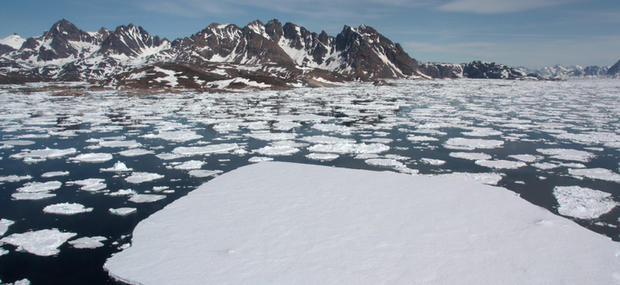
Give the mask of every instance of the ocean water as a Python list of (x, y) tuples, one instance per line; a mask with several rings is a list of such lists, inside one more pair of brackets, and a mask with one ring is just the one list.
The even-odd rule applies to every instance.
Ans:
[[(1, 238), (6, 240), (0, 247), (0, 280), (10, 283), (27, 277), (33, 284), (116, 284), (102, 268), (106, 258), (130, 244), (132, 231), (140, 221), (220, 174), (264, 159), (416, 174), (438, 174), (458, 172), (513, 191), (525, 200), (571, 219), (594, 232), (619, 242), (620, 195), (620, 80), (581, 80), (558, 82), (541, 82), (486, 80), (443, 80), (439, 81), (398, 81), (396, 86), (375, 87), (369, 84), (355, 83), (333, 88), (303, 88), (286, 91), (254, 91), (220, 94), (203, 94), (188, 92), (142, 96), (132, 96), (114, 91), (94, 91), (78, 97), (55, 97), (49, 92), (22, 92), (19, 86), (0, 86), (0, 218), (13, 221)], [(56, 254), (41, 256), (41, 249), (55, 250), (42, 240), (26, 239), (29, 244), (21, 249), (11, 239), (25, 233), (51, 229), (76, 234), (67, 241), (61, 240)], [(43, 210), (48, 205), (77, 202), (90, 210), (82, 213), (64, 215)], [(79, 237), (106, 237), (102, 247), (79, 249), (69, 243)], [(109, 208), (134, 207), (136, 212), (125, 216), (113, 215)], [(101, 171), (120, 162), (132, 171)], [(19, 199), (33, 194), (52, 197), (33, 200)], [(60, 186), (42, 190), (42, 183), (51, 181)], [(66, 172), (51, 178), (49, 172)], [(157, 201), (136, 203), (141, 198)], [(563, 186), (574, 186), (563, 192)]]

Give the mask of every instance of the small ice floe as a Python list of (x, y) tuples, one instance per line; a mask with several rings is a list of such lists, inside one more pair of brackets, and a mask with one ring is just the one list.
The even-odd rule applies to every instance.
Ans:
[(580, 178), (586, 178), (602, 180), (607, 181), (620, 183), (620, 174), (614, 172), (608, 169), (600, 168), (593, 168), (589, 169), (568, 169), (569, 174), (575, 177)]
[(161, 154), (157, 154), (156, 157), (162, 160), (173, 160), (185, 157), (184, 155), (169, 153), (159, 153)]
[(133, 157), (145, 155), (149, 154), (153, 154), (154, 152), (150, 150), (139, 148), (133, 148), (135, 149), (130, 149), (119, 152), (119, 155), (127, 157)]
[(15, 193), (11, 194), (12, 199), (15, 200), (40, 200), (50, 198), (56, 196), (56, 194), (45, 192), (25, 193), (16, 192), (18, 193)]
[[(5, 255), (9, 253), (9, 251), (1, 247), (0, 248), (0, 256), (1, 256)], [(0, 282), (3, 282), (1, 280), (0, 280)], [(0, 283), (1, 285), (2, 283)]]
[[(30, 285), (31, 283), (29, 279), (25, 278), (16, 281), (12, 283), (8, 283), (6, 284), (2, 283), (4, 285)], [(1, 279), (0, 281), (1, 282)]]
[(194, 170), (190, 170), (188, 173), (190, 176), (199, 178), (203, 178), (207, 177), (216, 176), (222, 173), (224, 171), (218, 170), (205, 170), (198, 169)]
[(386, 138), (378, 138), (374, 137), (376, 138), (364, 139), (363, 142), (370, 143), (374, 143), (389, 144), (394, 141), (392, 140), (394, 139)]
[(93, 208), (88, 208), (81, 204), (77, 203), (57, 203), (59, 204), (54, 204), (44, 207), (43, 212), (49, 214), (67, 215), (71, 215), (83, 213), (92, 212)]
[(26, 140), (3, 140), (5, 141), (0, 141), (0, 144), (4, 145), (17, 146), (26, 146), (35, 144), (35, 142), (34, 141)]
[(107, 238), (102, 236), (95, 236), (91, 237), (83, 237), (76, 239), (68, 241), (69, 244), (73, 247), (77, 249), (92, 249), (102, 247), (104, 246), (103, 242), (107, 240)]
[(284, 131), (288, 131), (292, 129), (297, 128), (303, 126), (299, 123), (290, 121), (279, 121), (273, 124), (273, 128), (276, 130)]
[(412, 142), (423, 142), (436, 141), (440, 140), (437, 138), (428, 136), (410, 135), (406, 137), (408, 138), (407, 139)]
[[(15, 190), (19, 193), (13, 193), (16, 194), (32, 194), (37, 193), (44, 194), (59, 189), (63, 184), (59, 181), (50, 181), (46, 182), (30, 182), (23, 185)], [(56, 194), (50, 194), (53, 196)]]
[(224, 144), (218, 144), (202, 146), (186, 147), (177, 147), (171, 152), (174, 154), (185, 156), (205, 155), (212, 154), (222, 154), (229, 153), (239, 148), (239, 146), (235, 143), (226, 143)]
[(56, 149), (44, 148), (46, 149), (29, 150), (25, 150), (19, 153), (14, 154), (10, 156), (11, 158), (20, 159), (24, 160), (24, 162), (29, 163), (35, 163), (47, 160), (48, 159), (55, 159), (63, 157), (69, 155), (74, 154), (78, 151), (74, 148), (60, 149)]
[(450, 138), (444, 143), (444, 147), (450, 149), (464, 150), (487, 149), (494, 149), (503, 146), (504, 142), (500, 140), (496, 140), (461, 138)]
[(295, 139), (297, 135), (294, 133), (276, 133), (266, 132), (263, 132), (259, 133), (250, 133), (245, 135), (245, 136), (258, 140), (268, 141), (289, 140)]
[(317, 136), (308, 136), (300, 138), (298, 139), (300, 140), (311, 143), (316, 144), (355, 144), (356, 142), (355, 140), (351, 139), (335, 137), (331, 136), (319, 135)]
[(368, 144), (362, 143), (355, 144), (345, 143), (340, 143), (336, 144), (320, 144), (314, 145), (308, 148), (309, 151), (314, 152), (330, 153), (343, 154), (354, 154), (375, 153), (379, 153), (387, 151), (390, 149), (389, 146), (383, 144), (377, 143)]
[(128, 201), (135, 203), (149, 203), (158, 201), (166, 198), (167, 196), (166, 195), (152, 194), (138, 194), (131, 196)]
[(544, 162), (537, 162), (539, 163), (534, 163), (530, 165), (541, 170), (546, 170), (556, 168), (560, 166), (560, 165), (554, 163)]
[(105, 183), (105, 179), (99, 178), (90, 178), (86, 179), (72, 181), (69, 181), (65, 184), (70, 185), (77, 185), (81, 186), (79, 190), (90, 192), (97, 192), (106, 189), (107, 185)]
[(538, 157), (534, 155), (528, 154), (518, 154), (514, 155), (510, 155), (507, 157), (512, 158), (521, 161), (525, 162), (530, 163), (534, 162), (538, 160)]
[(609, 212), (619, 204), (615, 201), (610, 193), (578, 186), (557, 186), (553, 189), (553, 193), (558, 203), (558, 211), (561, 215), (573, 217), (581, 219), (594, 219), (604, 214)]
[(129, 183), (136, 184), (145, 183), (143, 182), (148, 182), (160, 179), (164, 177), (164, 175), (159, 174), (155, 173), (141, 172), (133, 172), (130, 176), (125, 178), (125, 181)]
[(136, 208), (128, 207), (122, 207), (120, 208), (109, 208), (108, 210), (111, 214), (119, 216), (125, 216), (136, 213), (137, 211), (137, 209)]
[(202, 136), (193, 131), (189, 130), (179, 130), (177, 131), (159, 131), (158, 134), (147, 134), (142, 136), (143, 138), (154, 139), (160, 139), (168, 141), (177, 142), (186, 142), (202, 138)]
[(58, 248), (68, 240), (78, 234), (75, 233), (67, 232), (62, 232), (55, 228), (47, 229), (22, 233), (16, 233), (0, 239), (0, 242), (2, 242), (16, 246), (19, 251), (25, 251), (32, 254), (40, 256), (51, 256), (59, 253)]
[(50, 171), (52, 172), (47, 172), (42, 174), (41, 177), (44, 178), (48, 178), (64, 176), (67, 176), (71, 173), (68, 171)]
[(449, 155), (451, 157), (469, 160), (489, 160), (493, 157), (491, 155), (484, 153), (463, 152), (450, 152)]
[(266, 146), (259, 149), (255, 150), (256, 153), (267, 156), (289, 156), (299, 152), (298, 148), (285, 145), (280, 145), (282, 146)]
[(1, 220), (0, 218), (0, 237), (4, 235), (10, 226), (14, 224), (14, 221), (2, 218)]
[(486, 167), (490, 168), (501, 169), (515, 169), (526, 166), (527, 164), (521, 161), (501, 160), (477, 160), (476, 159), (475, 164)]
[(9, 175), (7, 176), (0, 176), (0, 184), (2, 184), (6, 182), (17, 182), (25, 180), (29, 180), (32, 179), (32, 176), (28, 175), (21, 176), (15, 175)]
[(109, 153), (85, 153), (68, 159), (75, 162), (92, 163), (100, 163), (108, 161), (112, 159), (113, 155)]
[(99, 146), (103, 147), (112, 148), (136, 148), (141, 146), (143, 145), (139, 143), (134, 140), (128, 140), (130, 141), (122, 140), (103, 140), (99, 142)]
[(421, 158), (420, 161), (425, 164), (436, 166), (438, 166), (442, 165), (446, 163), (446, 161), (438, 159), (425, 158)]
[(336, 159), (340, 156), (338, 154), (328, 153), (310, 153), (306, 155), (306, 158), (313, 160), (326, 161), (331, 161)]
[(504, 134), (500, 131), (489, 128), (485, 128), (473, 127), (468, 129), (470, 129), (470, 131), (462, 132), (463, 135), (468, 136), (477, 137), (498, 136)]
[(338, 125), (331, 123), (316, 123), (311, 127), (313, 128), (323, 132), (330, 132), (337, 133), (345, 135), (350, 135), (353, 130), (353, 128), (342, 125)]
[(553, 159), (583, 162), (587, 162), (596, 156), (593, 153), (585, 151), (570, 149), (556, 148), (552, 148), (544, 149), (540, 148), (535, 150), (543, 154), (548, 156)]
[(395, 168), (405, 168), (406, 166), (402, 163), (397, 160), (393, 159), (381, 158), (371, 158), (373, 159), (368, 159), (364, 161), (365, 163), (369, 165), (382, 167)]
[(180, 170), (189, 170), (200, 169), (202, 166), (206, 164), (206, 162), (197, 160), (189, 160), (189, 161), (172, 163), (171, 162), (171, 166), (166, 167), (169, 168)]
[(585, 164), (573, 162), (572, 163), (564, 162), (563, 163), (559, 163), (559, 166), (569, 168), (586, 168)]
[(131, 189), (119, 189), (118, 191), (106, 193), (106, 195), (111, 196), (128, 196), (137, 194), (137, 192)]
[(128, 172), (133, 170), (132, 168), (128, 168), (123, 162), (117, 161), (112, 168), (101, 168), (100, 171), (103, 172)]
[(503, 178), (503, 174), (497, 173), (463, 173), (457, 172), (459, 173), (453, 173), (449, 175), (452, 175), (459, 176), (474, 180), (484, 184), (491, 185), (497, 185), (498, 182)]
[(248, 160), (248, 162), (255, 163), (266, 161), (272, 161), (273, 159), (272, 157), (254, 156), (255, 157), (250, 157)]

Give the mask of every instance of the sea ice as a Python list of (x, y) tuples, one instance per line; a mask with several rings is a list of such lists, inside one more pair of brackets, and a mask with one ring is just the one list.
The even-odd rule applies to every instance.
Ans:
[(43, 212), (50, 214), (69, 215), (73, 215), (75, 214), (91, 212), (94, 208), (87, 208), (83, 205), (78, 203), (57, 203), (59, 204), (54, 204), (44, 207)]
[(382, 283), (389, 279), (395, 283), (422, 284), (521, 284), (531, 282), (543, 284), (615, 284), (620, 273), (619, 245), (608, 238), (585, 229), (569, 220), (555, 215), (522, 199), (507, 189), (483, 185), (459, 175), (423, 176), (298, 164), (266, 162), (242, 167), (212, 180), (139, 223), (133, 232), (131, 246), (112, 256), (105, 262), (104, 267), (114, 279), (133, 284), (174, 284), (265, 283), (288, 284), (297, 283), (326, 284)]
[(516, 155), (509, 155), (508, 157), (521, 161), (529, 163), (534, 162), (539, 159), (535, 155), (525, 154), (518, 154)]
[(219, 174), (223, 172), (224, 171), (218, 170), (208, 170), (194, 169), (196, 170), (191, 170), (187, 173), (191, 176), (194, 177), (202, 178), (219, 175)]
[(339, 156), (338, 154), (324, 153), (310, 153), (305, 156), (309, 159), (324, 161), (329, 161), (337, 159)]
[(420, 161), (425, 164), (436, 166), (438, 166), (442, 165), (446, 163), (446, 161), (438, 159), (425, 158), (421, 158)]
[(207, 163), (203, 161), (194, 160), (190, 160), (181, 163), (175, 164), (172, 167), (172, 168), (180, 170), (190, 170), (199, 169), (204, 165)]
[(75, 248), (80, 249), (92, 249), (102, 247), (104, 246), (103, 242), (107, 240), (107, 238), (102, 236), (95, 236), (91, 237), (83, 237), (69, 241), (67, 242)]
[(248, 162), (255, 163), (266, 161), (271, 161), (274, 159), (271, 157), (265, 157), (259, 156), (255, 156), (248, 159)]
[(136, 148), (141, 146), (142, 145), (134, 140), (125, 141), (123, 140), (103, 140), (99, 142), (99, 146), (103, 147), (114, 148)]
[(202, 138), (202, 136), (197, 134), (193, 131), (187, 130), (180, 130), (176, 131), (159, 131), (158, 134), (146, 134), (141, 137), (152, 139), (160, 139), (175, 142), (185, 142)]
[(32, 179), (32, 176), (28, 175), (21, 176), (15, 175), (9, 175), (7, 176), (0, 176), (0, 184), (2, 184), (6, 182), (17, 182), (25, 180), (29, 180)]
[(133, 170), (132, 168), (128, 168), (123, 162), (117, 161), (112, 168), (103, 168), (99, 170), (102, 172), (128, 172)]
[(121, 216), (126, 216), (137, 212), (137, 210), (136, 208), (126, 207), (123, 207), (119, 208), (109, 208), (108, 210), (111, 214)]
[(1, 220), (0, 218), (0, 237), (4, 235), (10, 226), (14, 224), (14, 221), (2, 218)]
[(354, 144), (356, 141), (352, 139), (342, 138), (330, 136), (320, 135), (316, 136), (308, 136), (300, 138), (298, 139), (300, 140), (311, 143), (316, 144)]
[(112, 154), (106, 153), (85, 153), (68, 159), (76, 162), (93, 163), (100, 163), (108, 161), (112, 159), (113, 158)]
[(68, 171), (50, 171), (52, 172), (47, 172), (42, 174), (41, 177), (45, 178), (49, 178), (63, 176), (68, 176), (70, 172)]
[(17, 192), (26, 193), (27, 193), (50, 192), (58, 189), (62, 186), (62, 182), (58, 181), (50, 181), (46, 182), (30, 182), (23, 185), (23, 186), (16, 189)]
[(284, 145), (285, 146), (266, 146), (256, 150), (254, 151), (262, 155), (271, 156), (287, 156), (292, 155), (298, 152), (299, 150), (298, 148)]
[(537, 162), (539, 163), (534, 163), (530, 166), (532, 166), (539, 169), (546, 170), (556, 168), (560, 166), (557, 164), (545, 162)]
[(595, 179), (608, 181), (620, 183), (620, 174), (614, 172), (608, 169), (600, 168), (593, 168), (589, 169), (568, 169), (568, 173), (576, 177)]
[(51, 256), (56, 254), (59, 252), (58, 247), (65, 243), (68, 240), (76, 235), (76, 233), (66, 232), (62, 232), (55, 228), (51, 229), (47, 229), (22, 233), (16, 233), (3, 238), (0, 241), (9, 244), (16, 246), (19, 250), (23, 250), (32, 254), (42, 256)]
[(165, 195), (153, 194), (138, 194), (131, 196), (129, 199), (130, 202), (137, 203), (149, 203), (161, 200), (167, 197)]
[(11, 158), (19, 159), (23, 159), (27, 163), (34, 163), (47, 160), (48, 159), (55, 159), (59, 158), (76, 153), (78, 151), (74, 148), (62, 149), (56, 149), (44, 148), (46, 149), (29, 150), (25, 150), (17, 154), (11, 155)]
[(296, 135), (295, 133), (276, 133), (264, 132), (262, 133), (250, 133), (245, 135), (245, 136), (250, 137), (257, 140), (269, 141), (286, 140), (290, 140), (295, 139)]
[(618, 203), (614, 201), (611, 194), (601, 191), (578, 186), (557, 186), (553, 189), (553, 193), (558, 203), (558, 212), (562, 215), (569, 216), (581, 219), (594, 219), (612, 210)]
[(440, 140), (438, 138), (427, 136), (422, 136), (411, 135), (407, 136), (407, 139), (412, 142), (423, 142), (436, 141)]
[(492, 149), (501, 147), (505, 143), (499, 140), (483, 139), (456, 138), (450, 138), (444, 143), (444, 147), (451, 149), (465, 150), (484, 149)]
[(39, 200), (49, 198), (56, 196), (57, 195), (52, 193), (46, 192), (24, 193), (17, 192), (19, 193), (15, 193), (11, 194), (12, 199), (17, 200)]
[(498, 169), (515, 169), (526, 166), (527, 164), (521, 161), (501, 160), (477, 160), (476, 159), (475, 164), (486, 167)]
[(126, 182), (134, 184), (138, 184), (151, 181), (160, 179), (164, 177), (164, 175), (159, 174), (155, 173), (141, 172), (133, 172), (130, 176), (125, 178)]
[(317, 144), (312, 146), (308, 148), (309, 151), (314, 152), (321, 152), (341, 154), (374, 154), (384, 152), (389, 150), (389, 146), (383, 144), (375, 143), (369, 144), (361, 143), (357, 144), (343, 143), (339, 143), (335, 144)]
[(119, 152), (119, 155), (127, 157), (133, 157), (145, 155), (154, 153), (153, 151), (139, 148), (136, 148), (132, 149), (126, 150)]
[(99, 178), (87, 178), (89, 179), (84, 179), (80, 180), (72, 181), (67, 182), (67, 185), (77, 185), (81, 186), (79, 190), (90, 192), (97, 192), (105, 189), (107, 186), (105, 183), (105, 179)]
[(191, 147), (177, 147), (171, 152), (174, 154), (185, 156), (205, 155), (212, 154), (222, 154), (232, 152), (240, 147), (235, 143), (231, 143), (229, 144), (219, 144), (203, 146)]
[(405, 168), (406, 166), (402, 163), (397, 160), (393, 159), (383, 158), (373, 158), (369, 159), (366, 159), (364, 162), (369, 165), (382, 167), (397, 168)]
[(463, 159), (472, 160), (489, 160), (493, 157), (491, 155), (484, 153), (463, 152), (450, 152), (449, 155), (451, 157)]
[(542, 149), (540, 148), (535, 150), (545, 155), (549, 156), (554, 159), (563, 160), (583, 162), (587, 162), (596, 156), (592, 153), (584, 151), (571, 149), (554, 148)]

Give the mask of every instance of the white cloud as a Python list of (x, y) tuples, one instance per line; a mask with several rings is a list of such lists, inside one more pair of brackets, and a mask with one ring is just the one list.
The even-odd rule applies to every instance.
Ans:
[(560, 5), (576, 1), (577, 0), (454, 0), (440, 6), (439, 9), (444, 11), (461, 12), (468, 12), (484, 14), (509, 13), (535, 9), (545, 7)]

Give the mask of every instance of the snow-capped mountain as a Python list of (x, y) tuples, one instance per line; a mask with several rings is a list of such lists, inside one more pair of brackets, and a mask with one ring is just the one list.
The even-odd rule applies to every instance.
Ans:
[[(28, 38), (17, 50), (11, 46), (0, 58), (0, 83), (10, 83), (30, 81), (85, 80), (104, 82), (108, 84), (126, 83), (129, 78), (139, 78), (136, 74), (165, 66), (180, 76), (199, 78), (195, 85), (206, 87), (211, 79), (228, 80), (234, 76), (272, 82), (282, 80), (291, 86), (304, 85), (314, 82), (352, 80), (374, 80), (380, 78), (408, 78), (428, 77), (420, 71), (416, 60), (408, 56), (399, 44), (395, 44), (372, 28), (364, 25), (354, 28), (346, 26), (336, 37), (328, 36), (324, 31), (318, 34), (291, 23), (282, 24), (274, 19), (265, 24), (257, 20), (242, 28), (232, 25), (212, 24), (198, 33), (171, 42), (151, 35), (141, 27), (132, 25), (120, 26), (113, 31), (103, 28), (96, 32), (84, 32), (65, 19), (56, 23), (40, 37)], [(152, 80), (140, 84), (146, 88)], [(150, 72), (156, 75), (166, 73)]]
[(609, 69), (607, 66), (588, 66), (584, 67), (579, 65), (569, 66), (556, 65), (549, 67), (544, 67), (534, 72), (544, 78), (565, 79), (579, 77), (606, 77)]
[(607, 73), (608, 76), (615, 77), (617, 78), (620, 77), (620, 60), (618, 60), (615, 64), (608, 68)]
[(0, 55), (19, 49), (25, 41), (25, 39), (17, 34), (14, 34), (1, 39), (0, 40)]

